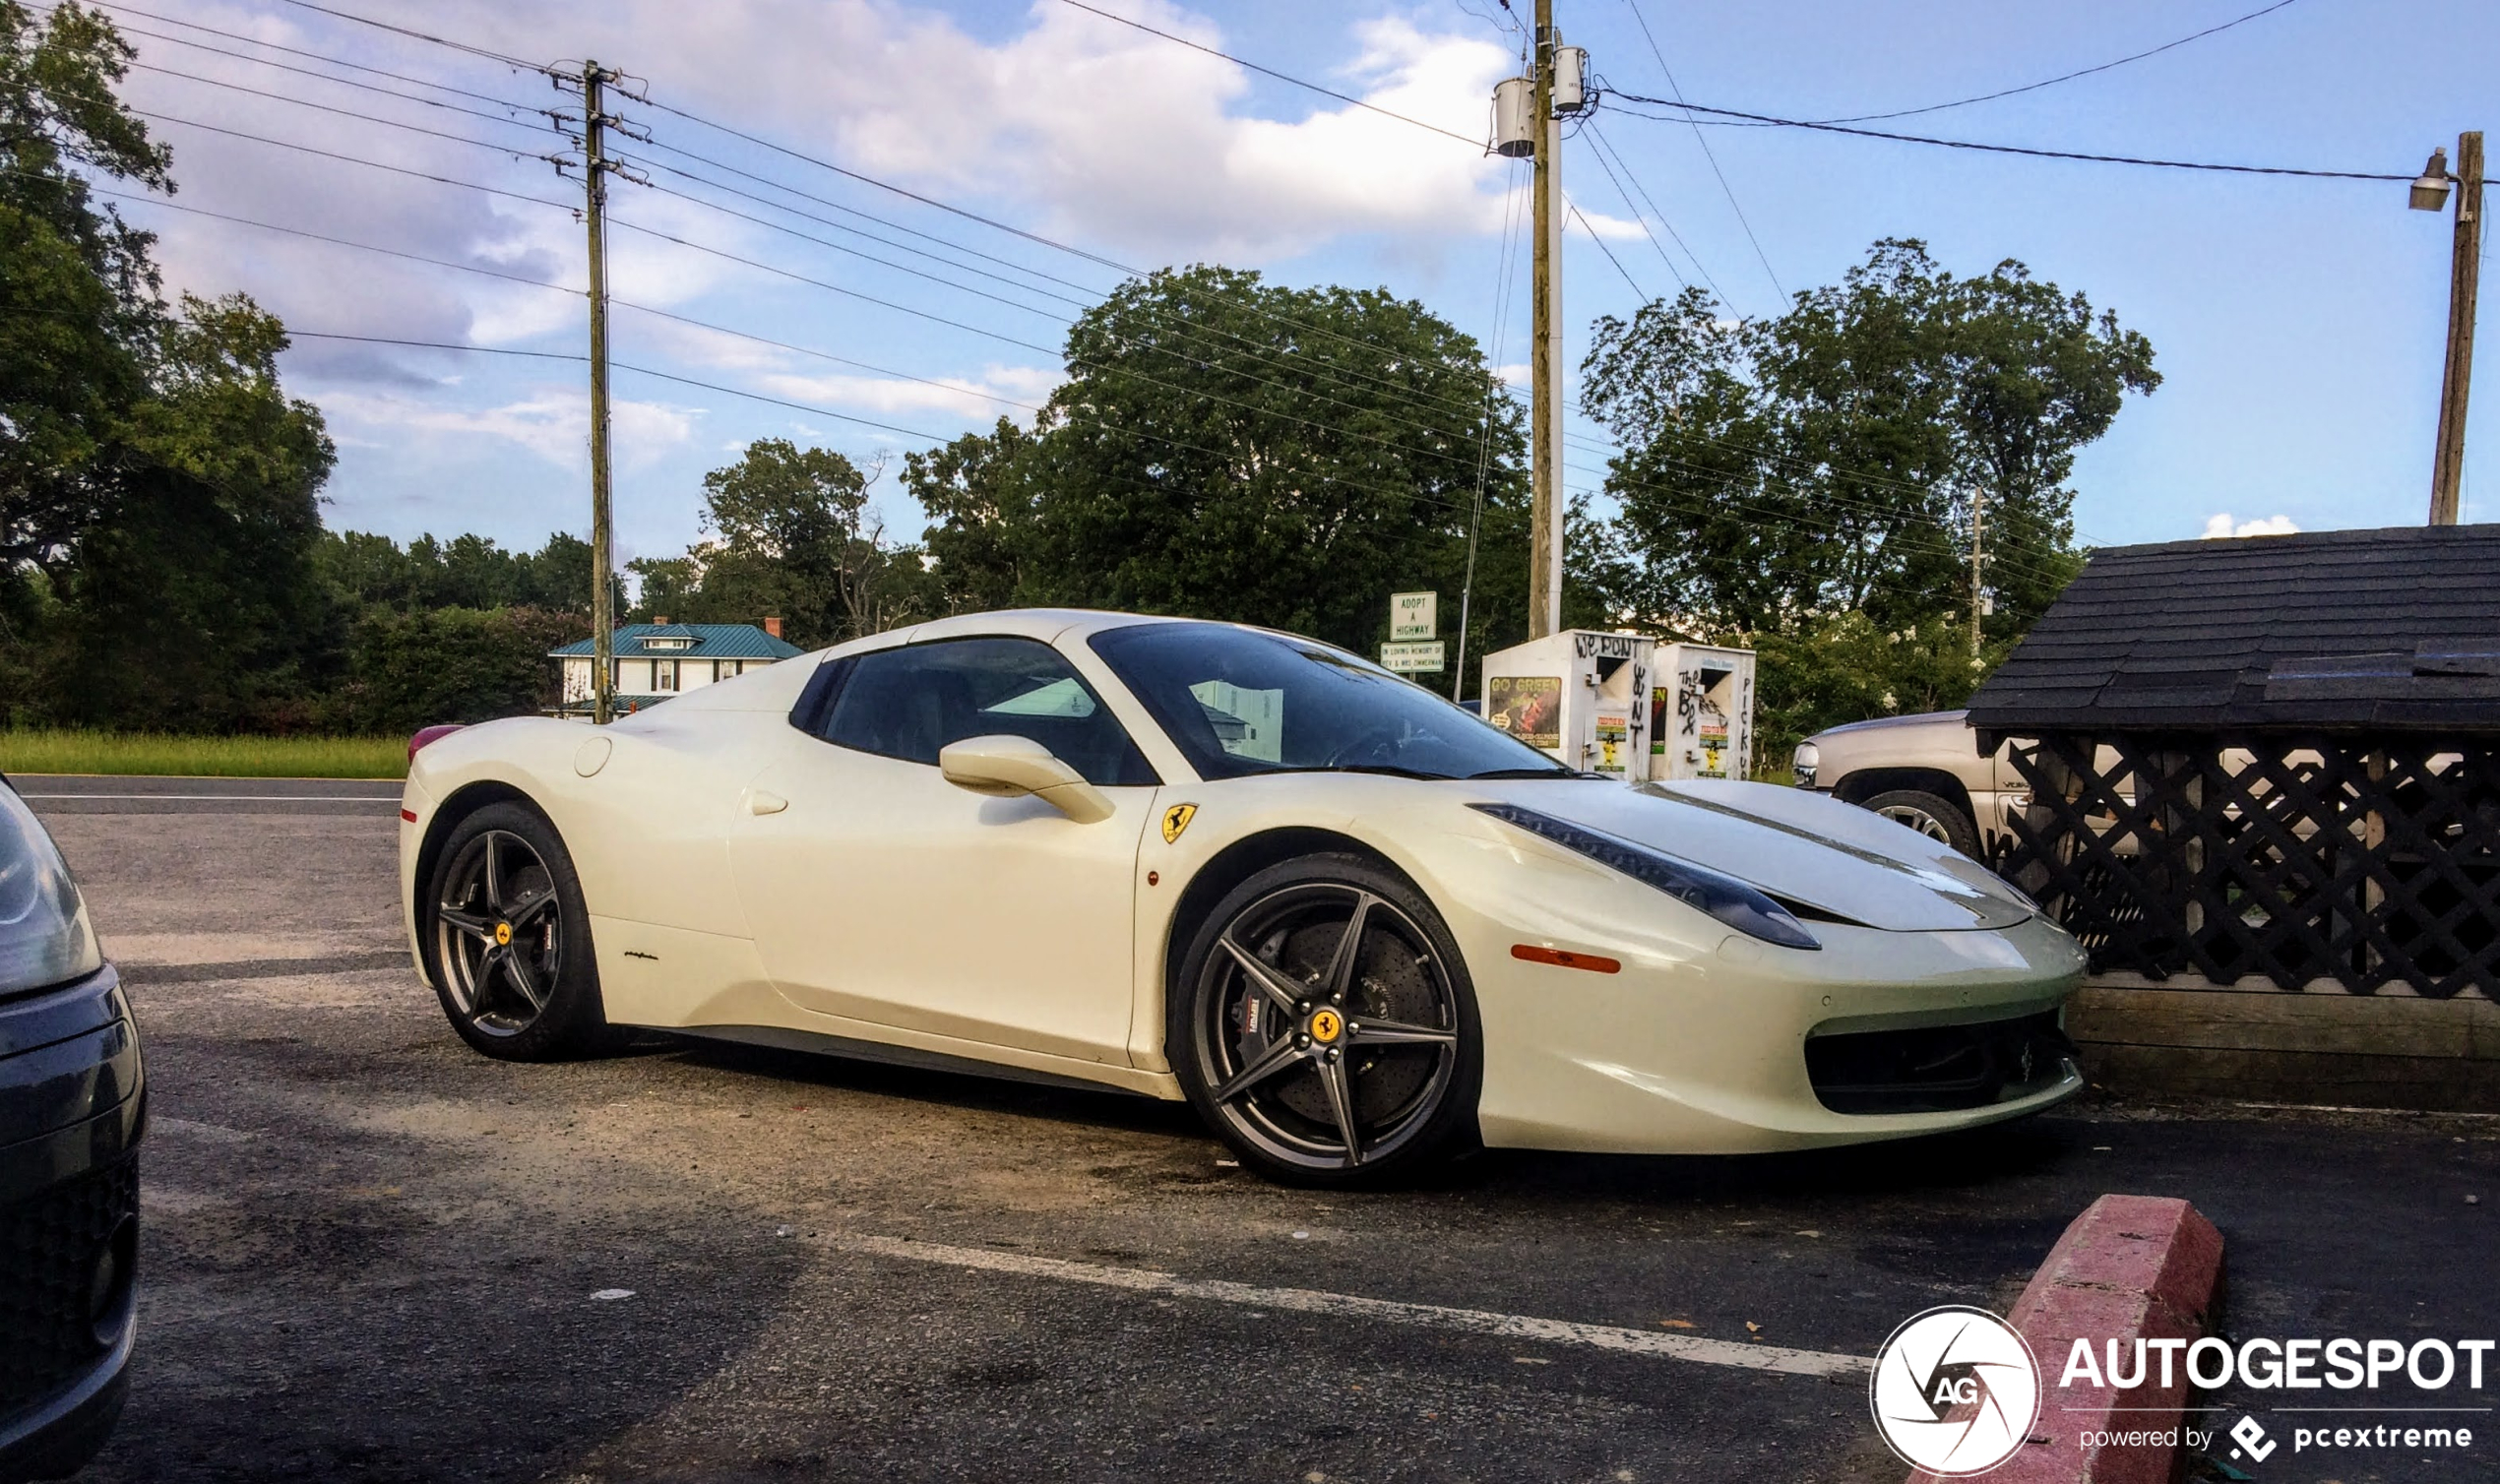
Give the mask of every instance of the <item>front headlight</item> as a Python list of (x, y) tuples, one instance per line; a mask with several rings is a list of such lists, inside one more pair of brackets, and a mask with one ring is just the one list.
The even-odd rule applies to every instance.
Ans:
[(1819, 749), (1811, 741), (1797, 744), (1792, 757), (1792, 773), (1795, 786), (1811, 789), (1816, 786), (1816, 778), (1819, 766)]
[(1739, 880), (1619, 837), (1513, 804), (1477, 803), (1469, 806), (1651, 886), (1740, 932), (1782, 947), (1817, 951), (1821, 946), (1798, 919), (1772, 897)]
[(48, 834), (13, 790), (0, 786), (0, 997), (60, 984), (93, 973), (101, 966), (102, 957), (74, 880)]

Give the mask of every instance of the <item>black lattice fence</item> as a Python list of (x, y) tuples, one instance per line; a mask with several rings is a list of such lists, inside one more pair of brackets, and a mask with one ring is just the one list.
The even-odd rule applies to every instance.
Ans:
[(2031, 794), (1997, 865), (2087, 944), (2096, 970), (2133, 971), (2157, 980), (2192, 971), (2217, 984), (2261, 976), (2287, 990), (2331, 979), (2359, 994), (2402, 983), (2425, 997), (2446, 998), (2473, 985), (2492, 998), (2500, 981), (2500, 742), (2402, 735), (2176, 735), (2053, 733), (2008, 750)]

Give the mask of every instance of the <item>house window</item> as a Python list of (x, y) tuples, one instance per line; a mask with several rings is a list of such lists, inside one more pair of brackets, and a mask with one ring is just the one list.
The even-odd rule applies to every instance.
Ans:
[(672, 692), (678, 689), (678, 662), (674, 659), (653, 660), (655, 692)]

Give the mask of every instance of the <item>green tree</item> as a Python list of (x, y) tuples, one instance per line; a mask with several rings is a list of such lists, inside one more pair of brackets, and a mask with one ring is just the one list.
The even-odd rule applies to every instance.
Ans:
[(286, 341), (277, 321), (238, 296), (215, 303), (186, 298), (183, 316), (162, 326), (151, 370), (152, 394), (127, 408), (109, 505), (76, 541), (75, 558), (58, 580), (65, 602), (52, 692), (63, 720), (176, 730), (281, 729), (309, 724), (309, 697), (336, 667), (335, 620), (312, 559), (320, 531), (317, 495), (335, 457), (316, 409), (282, 394), (274, 362)]
[(929, 585), (917, 549), (889, 543), (868, 493), (879, 469), (864, 470), (839, 452), (765, 438), (752, 444), (738, 462), (705, 476), (704, 537), (682, 557), (639, 559), (628, 564), (642, 585), (637, 613), (647, 618), (664, 615), (684, 622), (752, 622), (766, 616), (781, 616), (790, 642), (812, 648), (874, 633), (925, 616)]
[(242, 297), (162, 303), (149, 236), (94, 202), (90, 174), (171, 193), (170, 156), (113, 94), (134, 53), (99, 15), (63, 2), (37, 23), (23, 4), (0, 3), (0, 669), (31, 700), (11, 707), (13, 718), (211, 729), (298, 724), (337, 665), (337, 621), (314, 568), (318, 494), (334, 457), (316, 410), (283, 395), (275, 368), (283, 327)]
[(558, 672), (549, 652), (582, 637), (580, 617), (531, 607), (475, 608), (442, 607), (404, 613), (377, 606), (366, 611), (352, 627), (348, 649), (348, 679), (335, 725), (364, 733), (405, 732), (435, 723), (480, 721), (537, 711), (557, 700)]
[(1778, 319), (1732, 321), (1701, 290), (1597, 323), (1584, 370), (1583, 406), (1625, 446), (1609, 465), (1607, 491), (1620, 510), (1603, 533), (1608, 596), (1619, 610), (1663, 626), (1745, 634), (1801, 632), (1836, 614), (1862, 613), (1882, 630), (1969, 611), (1967, 555), (1974, 501), (1984, 501), (1996, 639), (2024, 632), (2080, 567), (2072, 542), (2070, 476), (2077, 452), (2108, 430), (2126, 394), (2157, 387), (2150, 341), (2010, 260), (1967, 279), (1941, 269), (1916, 240), (1884, 240), (1838, 284), (1803, 294)]
[(1454, 619), (1479, 489), (1484, 494), (1471, 655), (1525, 634), (1526, 495), (1523, 421), (1471, 340), (1419, 305), (1375, 289), (1275, 287), (1250, 273), (1203, 265), (1129, 281), (1080, 318), (1067, 339), (1068, 377), (1028, 431), (1010, 423), (906, 459), (905, 482), (932, 520), (925, 538), (944, 602), (958, 609), (1019, 604), (1070, 604), (1257, 622), (1367, 649), (1386, 637), (1388, 593), (1408, 587), (1440, 590)]

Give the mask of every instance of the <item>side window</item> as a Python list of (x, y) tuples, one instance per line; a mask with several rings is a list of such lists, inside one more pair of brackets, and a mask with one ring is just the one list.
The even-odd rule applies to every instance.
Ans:
[(814, 731), (835, 745), (933, 766), (943, 746), (970, 737), (1011, 733), (1038, 741), (1096, 786), (1151, 785), (1159, 781), (1121, 725), (1062, 655), (1037, 640), (982, 637), (915, 645), (855, 656), (830, 699), (830, 712)]

